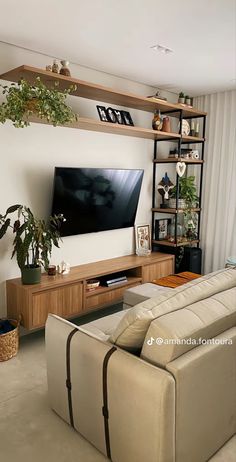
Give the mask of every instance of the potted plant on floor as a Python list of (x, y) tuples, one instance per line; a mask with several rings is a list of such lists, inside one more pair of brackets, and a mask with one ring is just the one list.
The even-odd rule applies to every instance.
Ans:
[[(49, 263), (49, 258), (51, 254), (53, 245), (59, 248), (60, 235), (59, 231), (60, 225), (66, 219), (61, 215), (49, 216), (48, 223), (41, 219), (36, 218), (28, 207), (18, 204), (12, 206), (7, 209), (4, 215), (0, 215), (0, 239), (3, 238), (9, 228), (12, 229), (14, 237), (12, 259), (15, 255), (20, 269), (23, 284), (32, 284), (39, 283), (41, 279), (41, 265), (47, 270)], [(12, 219), (13, 214), (16, 214), (16, 217)]]
[(7, 120), (11, 120), (16, 128), (22, 128), (30, 125), (30, 117), (34, 115), (41, 119), (45, 119), (54, 126), (67, 124), (77, 120), (77, 116), (66, 103), (66, 99), (67, 95), (76, 90), (76, 86), (72, 86), (68, 89), (61, 91), (59, 89), (59, 83), (55, 82), (54, 87), (50, 89), (46, 87), (40, 79), (40, 77), (37, 77), (35, 82), (32, 86), (28, 81), (21, 79), (17, 84), (13, 83), (9, 86), (5, 85), (1, 85), (3, 95), (5, 95), (6, 99), (0, 106), (0, 122), (4, 124)]

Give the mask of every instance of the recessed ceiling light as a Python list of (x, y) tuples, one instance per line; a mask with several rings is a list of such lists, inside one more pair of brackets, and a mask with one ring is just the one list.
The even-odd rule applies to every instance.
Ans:
[(157, 51), (161, 53), (166, 54), (173, 53), (173, 50), (171, 48), (158, 44), (155, 45), (150, 47), (152, 50)]

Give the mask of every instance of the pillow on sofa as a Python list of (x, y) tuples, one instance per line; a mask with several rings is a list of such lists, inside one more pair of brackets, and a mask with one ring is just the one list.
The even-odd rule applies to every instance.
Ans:
[(196, 302), (210, 297), (215, 294), (226, 290), (236, 286), (236, 269), (227, 268), (222, 270), (212, 273), (190, 282), (170, 292), (157, 297), (152, 298), (141, 303), (130, 309), (118, 324), (113, 334), (109, 337), (109, 341), (129, 351), (135, 352), (142, 347), (147, 331), (152, 321), (165, 314), (178, 310)]

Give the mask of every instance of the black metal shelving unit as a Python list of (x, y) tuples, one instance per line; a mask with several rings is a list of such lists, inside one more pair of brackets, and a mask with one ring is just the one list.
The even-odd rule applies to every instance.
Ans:
[[(152, 246), (153, 250), (171, 253), (178, 256), (180, 249), (183, 254), (183, 248), (189, 246), (199, 247), (200, 245), (201, 208), (202, 198), (202, 185), (204, 161), (205, 136), (206, 126), (206, 114), (183, 114), (184, 109), (177, 109), (179, 110), (165, 111), (167, 112), (162, 111), (162, 115), (166, 115), (178, 118), (179, 124), (179, 130), (180, 138), (172, 137), (164, 139), (166, 140), (156, 139), (154, 142), (153, 175), (152, 208)], [(156, 208), (157, 184), (157, 169), (160, 164), (175, 164), (179, 161), (184, 161), (186, 164), (186, 169), (185, 176), (188, 176), (188, 165), (196, 165), (200, 167), (199, 201), (199, 207), (192, 211), (198, 214), (197, 235), (197, 239), (190, 241), (178, 242), (177, 230), (178, 228), (178, 215), (184, 211), (178, 207), (179, 203), (179, 176), (176, 171), (176, 208), (174, 209)], [(157, 214), (163, 214), (163, 213), (171, 215), (175, 217), (175, 242), (170, 242), (165, 240), (161, 241), (155, 240), (155, 222)], [(191, 120), (192, 119), (197, 119), (202, 120), (202, 124), (201, 129), (202, 133), (202, 137), (191, 137), (182, 136), (182, 123), (183, 119)], [(169, 141), (178, 143), (178, 159), (168, 159), (158, 158), (158, 143)], [(186, 159), (181, 156), (181, 147), (184, 145), (190, 145), (192, 144), (199, 144), (202, 146), (201, 151), (201, 158), (198, 160), (190, 159)], [(178, 272), (178, 265), (176, 263), (175, 272)]]

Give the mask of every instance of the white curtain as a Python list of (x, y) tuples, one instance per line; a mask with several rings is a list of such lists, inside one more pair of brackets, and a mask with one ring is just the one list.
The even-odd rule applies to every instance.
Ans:
[(201, 228), (201, 246), (203, 250), (203, 272), (207, 273), (224, 267), (227, 257), (232, 256), (236, 256), (236, 90), (199, 97), (195, 99), (195, 106), (208, 113), (206, 135), (207, 140), (205, 151), (205, 159), (203, 183), (202, 217)]

